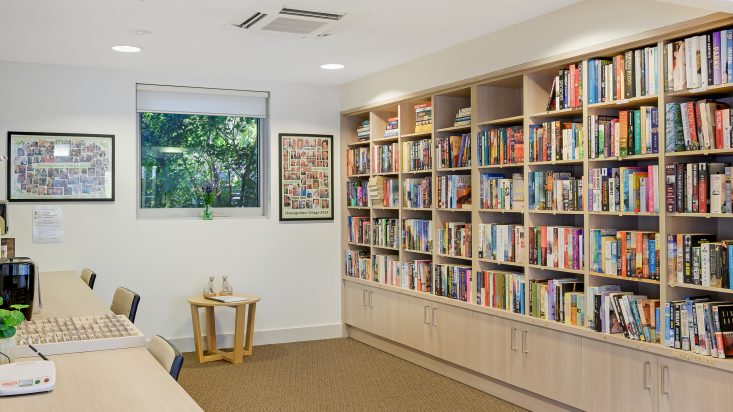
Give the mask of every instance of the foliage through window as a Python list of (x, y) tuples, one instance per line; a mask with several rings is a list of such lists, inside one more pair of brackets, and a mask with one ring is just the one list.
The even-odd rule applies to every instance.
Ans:
[(218, 188), (213, 206), (220, 208), (252, 208), (260, 206), (260, 149), (261, 119), (252, 117), (146, 112), (138, 112), (141, 144), (141, 186), (141, 208), (199, 208), (204, 206), (202, 183), (210, 181)]

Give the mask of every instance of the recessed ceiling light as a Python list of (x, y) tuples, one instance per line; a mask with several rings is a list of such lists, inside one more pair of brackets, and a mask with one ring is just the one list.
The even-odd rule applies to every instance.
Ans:
[(345, 66), (342, 64), (332, 63), (330, 64), (324, 64), (320, 66), (322, 69), (331, 70), (336, 70), (343, 69)]
[(141, 51), (142, 49), (139, 47), (127, 45), (117, 45), (119, 46), (114, 46), (111, 48), (115, 51), (125, 53), (136, 53)]

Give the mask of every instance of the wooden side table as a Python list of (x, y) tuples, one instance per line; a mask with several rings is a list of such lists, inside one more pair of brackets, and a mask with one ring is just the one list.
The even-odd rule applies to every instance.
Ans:
[[(244, 357), (252, 354), (253, 337), (256, 303), (261, 300), (258, 296), (247, 294), (237, 294), (237, 296), (248, 299), (240, 302), (225, 303), (214, 301), (201, 296), (190, 298), (188, 301), (191, 306), (192, 319), (197, 360), (201, 363), (224, 359), (235, 364), (241, 364)], [(214, 309), (221, 306), (234, 308), (236, 312), (233, 352), (223, 352), (217, 348), (216, 338), (215, 315)], [(203, 346), (199, 313), (199, 308), (205, 308), (206, 316), (205, 320), (207, 340), (207, 352), (204, 351)], [(248, 308), (247, 312), (246, 331), (245, 335), (245, 323), (244, 319), (246, 306)]]

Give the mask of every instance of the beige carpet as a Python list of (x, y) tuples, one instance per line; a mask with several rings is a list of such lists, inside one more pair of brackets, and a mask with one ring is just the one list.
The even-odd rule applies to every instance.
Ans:
[(284, 344), (255, 346), (253, 355), (240, 365), (234, 365), (221, 361), (198, 364), (191, 352), (186, 354), (179, 381), (182, 386), (205, 411), (414, 411), (525, 411), (516, 406), (351, 339), (337, 339)]

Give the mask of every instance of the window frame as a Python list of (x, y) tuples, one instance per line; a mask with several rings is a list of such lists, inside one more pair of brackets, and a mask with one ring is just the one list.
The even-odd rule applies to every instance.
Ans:
[[(271, 202), (270, 195), (270, 165), (267, 161), (270, 157), (269, 122), (269, 92), (266, 101), (267, 113), (266, 117), (248, 116), (256, 118), (258, 122), (258, 151), (257, 155), (258, 169), (258, 183), (257, 187), (259, 206), (255, 207), (211, 207), (215, 218), (270, 218), (270, 206)], [(136, 126), (136, 161), (136, 215), (138, 219), (200, 219), (204, 208), (142, 208), (141, 182), (142, 174), (141, 166), (142, 157), (142, 147), (140, 117), (136, 102), (134, 114)], [(180, 111), (161, 111), (155, 113), (165, 113), (191, 115), (218, 115), (211, 113), (196, 113)], [(202, 89), (208, 88), (181, 86), (169, 86), (174, 87)], [(207, 89), (212, 91), (221, 90), (232, 90), (230, 89)], [(137, 97), (137, 87), (142, 84), (136, 84), (135, 93)]]

